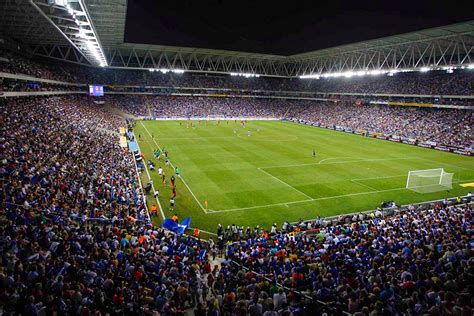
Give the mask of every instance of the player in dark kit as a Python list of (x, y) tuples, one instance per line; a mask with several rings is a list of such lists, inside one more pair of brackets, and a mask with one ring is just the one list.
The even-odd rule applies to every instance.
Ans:
[(316, 152), (314, 148), (313, 147), (312, 155), (314, 159), (316, 156)]
[(170, 179), (171, 185), (173, 187), (175, 187), (175, 178), (173, 174)]

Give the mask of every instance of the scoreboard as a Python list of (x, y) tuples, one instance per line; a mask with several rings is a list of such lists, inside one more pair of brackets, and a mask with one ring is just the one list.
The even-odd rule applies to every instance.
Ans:
[(89, 96), (104, 96), (104, 91), (103, 86), (95, 85), (89, 85)]

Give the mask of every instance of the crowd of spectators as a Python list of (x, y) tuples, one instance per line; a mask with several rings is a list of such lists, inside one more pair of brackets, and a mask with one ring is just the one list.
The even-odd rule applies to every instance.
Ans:
[(0, 49), (0, 72), (2, 72), (32, 76), (38, 78), (54, 80), (73, 83), (77, 83), (77, 77), (72, 69), (78, 69), (80, 68), (68, 65), (63, 65), (66, 67), (59, 67), (55, 64), (47, 62), (30, 59), (20, 55), (14, 54), (6, 50)]
[(153, 116), (158, 117), (252, 117), (281, 117), (284, 112), (289, 106), (286, 100), (279, 99), (229, 98), (189, 97), (172, 97), (155, 97), (151, 99), (152, 105)]
[(54, 84), (37, 82), (30, 82), (21, 80), (3, 79), (3, 81), (0, 77), (0, 91), (19, 92), (30, 92), (53, 91), (73, 91), (78, 92), (80, 91), (86, 93), (87, 86), (70, 85)]
[(247, 267), (255, 275), (265, 276), (293, 290), (302, 292), (316, 300), (337, 306), (354, 315), (472, 315), (474, 287), (474, 259), (472, 255), (472, 207), (467, 205), (450, 206), (439, 203), (434, 208), (422, 209), (411, 207), (407, 210), (388, 217), (373, 216), (368, 220), (336, 225), (325, 225), (323, 219), (313, 222), (312, 230), (302, 234), (290, 234), (274, 231), (264, 236), (245, 239), (227, 246), (227, 257)]
[(102, 98), (100, 98), (106, 105), (120, 110), (139, 117), (150, 116), (149, 107), (153, 106), (152, 105), (152, 99), (150, 96), (140, 95), (132, 95), (123, 94), (119, 95), (106, 95)]
[[(107, 314), (180, 315), (187, 309), (195, 310), (196, 315), (213, 315), (228, 314), (235, 309), (242, 314), (262, 315), (266, 311), (276, 310), (281, 315), (291, 315), (289, 304), (272, 305), (273, 299), (266, 291), (278, 291), (278, 286), (259, 277), (241, 278), (249, 275), (244, 268), (227, 260), (218, 267), (212, 267), (210, 257), (216, 258), (216, 245), (193, 237), (180, 236), (153, 226), (146, 219), (142, 193), (133, 164), (132, 155), (118, 146), (118, 128), (125, 125), (124, 120), (103, 109), (101, 105), (86, 97), (50, 97), (46, 98), (10, 98), (1, 102), (2, 149), (0, 174), (2, 179), (0, 222), (0, 307), (2, 314), (43, 315), (103, 315)], [(301, 310), (302, 303), (295, 301), (290, 308), (294, 311)], [(230, 296), (231, 289), (238, 290), (238, 297)], [(260, 304), (261, 299), (266, 299), (264, 310)], [(109, 219), (100, 222), (93, 219)]]
[(255, 78), (245, 78), (237, 76), (183, 73), (183, 74), (152, 72), (137, 70), (109, 69), (100, 69), (80, 66), (68, 63), (51, 62), (45, 60), (29, 59), (0, 49), (0, 72), (24, 74), (40, 78), (56, 80), (74, 83), (111, 85), (158, 86), (175, 88), (180, 87), (189, 87), (205, 89), (214, 88), (231, 90), (235, 92), (241, 90), (298, 91), (332, 93), (359, 93), (370, 94), (379, 93), (431, 95), (474, 95), (474, 72), (469, 69), (465, 70), (457, 70), (451, 74), (444, 71), (433, 71), (425, 73), (416, 72), (410, 73), (398, 73), (392, 76), (382, 75), (376, 76), (327, 78), (315, 79), (293, 79), (261, 77)]
[(420, 142), (432, 142), (442, 145), (467, 148), (474, 146), (474, 138), (472, 129), (474, 121), (474, 113), (470, 110), (441, 109), (378, 105), (358, 105), (351, 101), (342, 101), (344, 102), (323, 103), (293, 102), (294, 106), (288, 112), (286, 118), (318, 125), (329, 128), (339, 128), (347, 130), (380, 133), (386, 136), (414, 139)]
[(383, 75), (345, 78), (322, 78), (318, 80), (301, 80), (300, 83), (301, 90), (309, 90), (325, 92), (344, 92), (370, 94), (407, 94), (430, 95), (474, 95), (474, 73), (471, 71), (457, 71), (456, 73), (450, 74), (443, 71), (435, 71), (426, 73), (415, 72), (411, 73), (399, 73), (392, 76)]
[[(346, 224), (331, 224), (317, 219), (303, 235), (286, 227), (279, 231), (275, 225), (268, 232), (258, 228), (236, 243), (224, 244), (221, 237), (217, 243), (173, 234), (149, 223), (132, 155), (118, 145), (118, 128), (126, 125), (124, 119), (105, 110), (103, 103), (85, 96), (39, 98), (9, 98), (1, 102), (1, 174), (2, 182), (0, 221), (0, 306), (3, 314), (42, 315), (66, 314), (89, 315), (122, 314), (155, 315), (180, 315), (192, 310), (197, 315), (256, 315), (272, 316), (329, 314), (338, 315), (345, 311), (356, 315), (433, 314), (471, 315), (472, 311), (474, 264), (472, 256), (472, 207), (438, 205), (429, 209), (410, 209), (389, 217), (376, 216)], [(241, 110), (243, 100), (232, 103), (214, 103), (206, 110), (232, 115), (250, 113), (267, 116), (283, 115), (299, 105), (283, 103), (246, 105), (249, 109)], [(167, 104), (159, 103), (160, 107), (184, 109), (172, 97)], [(225, 249), (224, 257), (219, 259), (219, 249)], [(92, 219), (108, 219), (106, 225)], [(188, 115), (200, 110), (195, 108)]]
[(411, 139), (421, 142), (432, 142), (442, 145), (468, 148), (474, 146), (474, 138), (472, 128), (474, 124), (474, 112), (469, 110), (442, 109), (379, 105), (364, 105), (351, 98), (329, 101), (291, 100), (277, 99), (187, 97), (148, 96), (140, 99), (141, 105), (136, 102), (119, 102), (122, 110), (138, 115), (160, 117), (267, 117), (292, 120), (316, 125), (327, 128), (334, 128), (365, 133), (379, 133), (388, 137)]
[(21, 207), (27, 210), (36, 210), (57, 215), (66, 214), (70, 217), (108, 219), (126, 219), (130, 217), (141, 220), (146, 216), (141, 190), (138, 185), (132, 156), (126, 154), (119, 145), (118, 127), (126, 125), (121, 118), (102, 111), (98, 105), (85, 97), (54, 97), (52, 98), (32, 98), (8, 99), (2, 108), (2, 156), (4, 161), (1, 172), (4, 183), (5, 204), (9, 207)]
[(441, 109), (378, 105), (358, 105), (354, 99), (333, 100), (328, 102), (320, 101), (273, 99), (189, 97), (161, 96), (139, 96), (109, 95), (103, 99), (107, 104), (139, 117), (179, 117), (183, 118), (196, 117), (266, 117), (286, 119), (313, 124), (327, 128), (334, 128), (367, 133), (379, 133), (388, 137), (411, 139), (421, 142), (432, 142), (442, 145), (469, 148), (474, 144), (472, 129), (474, 118), (474, 112), (467, 110)]

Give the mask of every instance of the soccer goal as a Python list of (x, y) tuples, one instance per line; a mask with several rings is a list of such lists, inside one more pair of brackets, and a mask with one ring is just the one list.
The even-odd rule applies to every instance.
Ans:
[(407, 189), (420, 193), (427, 193), (443, 191), (452, 189), (452, 185), (453, 173), (449, 173), (445, 172), (443, 168), (438, 169), (418, 170), (413, 171), (409, 171), (406, 186)]

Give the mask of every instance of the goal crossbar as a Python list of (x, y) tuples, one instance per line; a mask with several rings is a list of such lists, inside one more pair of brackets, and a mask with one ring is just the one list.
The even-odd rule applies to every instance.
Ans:
[(445, 172), (444, 168), (438, 168), (434, 169), (430, 169), (409, 171), (405, 188), (419, 193), (428, 193), (442, 191), (452, 189), (452, 183), (453, 173)]

